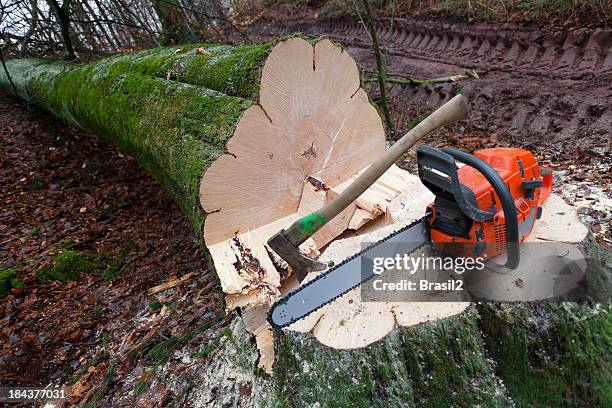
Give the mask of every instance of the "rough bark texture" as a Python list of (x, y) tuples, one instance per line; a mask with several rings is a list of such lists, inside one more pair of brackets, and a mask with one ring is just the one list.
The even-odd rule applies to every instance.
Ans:
[[(201, 47), (189, 46), (157, 49), (116, 56), (93, 64), (80, 66), (61, 62), (26, 59), (7, 61), (7, 67), (22, 99), (38, 105), (62, 119), (89, 132), (98, 134), (131, 154), (168, 192), (181, 206), (197, 234), (201, 234), (204, 215), (198, 201), (199, 184), (203, 172), (225, 149), (225, 143), (231, 136), (242, 112), (254, 102), (248, 99), (257, 95), (259, 73), (272, 44), (242, 47), (218, 46)], [(9, 85), (7, 76), (3, 73), (0, 83)]]
[[(324, 347), (308, 335), (292, 333), (279, 334), (276, 341), (276, 360), (273, 378), (256, 371), (257, 352), (239, 317), (235, 318), (229, 335), (225, 335), (213, 358), (201, 367), (202, 377), (188, 391), (194, 406), (208, 406), (213, 388), (223, 391), (214, 397), (217, 405), (232, 406), (237, 403), (288, 407), (311, 406), (439, 406), (606, 406), (612, 406), (610, 358), (611, 334), (610, 306), (569, 304), (501, 305), (474, 305), (458, 316), (407, 328), (397, 328), (382, 341), (362, 350), (340, 351)], [(272, 44), (254, 46), (190, 46), (156, 49), (118, 56), (85, 66), (37, 60), (9, 60), (7, 66), (21, 98), (42, 107), (67, 122), (100, 135), (135, 157), (182, 207), (196, 234), (201, 235), (204, 214), (199, 206), (198, 189), (203, 171), (223, 152), (241, 114), (257, 98), (259, 74)], [(252, 393), (246, 396), (241, 393), (237, 378), (252, 385)], [(6, 74), (0, 73), (0, 86), (12, 93)]]

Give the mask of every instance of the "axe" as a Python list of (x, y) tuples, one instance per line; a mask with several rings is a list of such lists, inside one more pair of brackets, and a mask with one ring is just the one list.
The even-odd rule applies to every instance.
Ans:
[(332, 219), (359, 197), (366, 190), (394, 163), (411, 147), (425, 135), (443, 126), (466, 118), (469, 110), (466, 98), (461, 95), (457, 95), (440, 107), (407, 133), (386, 151), (340, 194), (321, 208), (296, 221), (287, 229), (280, 230), (267, 241), (268, 246), (284, 260), (285, 260), (295, 273), (297, 278), (301, 282), (310, 272), (324, 269), (328, 266), (305, 255), (300, 251), (299, 246), (318, 231)]

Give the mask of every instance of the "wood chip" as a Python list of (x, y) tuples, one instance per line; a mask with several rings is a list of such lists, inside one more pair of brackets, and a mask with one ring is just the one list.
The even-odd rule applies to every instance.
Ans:
[(148, 290), (148, 294), (151, 295), (164, 291), (179, 285), (184, 282), (190, 279), (194, 275), (193, 271), (182, 276), (163, 283), (153, 287)]

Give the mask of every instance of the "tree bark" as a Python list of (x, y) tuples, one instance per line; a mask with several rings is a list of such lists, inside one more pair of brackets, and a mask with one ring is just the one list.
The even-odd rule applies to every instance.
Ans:
[(177, 0), (154, 0), (152, 3), (162, 27), (162, 31), (160, 41), (160, 45), (181, 44), (194, 42), (196, 38), (183, 10)]
[[(223, 389), (223, 403), (230, 405), (246, 402), (261, 406), (370, 406), (496, 406), (604, 405), (611, 380), (609, 366), (611, 348), (609, 305), (546, 304), (538, 305), (491, 305), (473, 305), (459, 315), (410, 327), (396, 328), (381, 341), (363, 349), (343, 351), (323, 346), (309, 335), (288, 332), (276, 333), (274, 374), (269, 376), (257, 371), (257, 352), (238, 315), (231, 326), (233, 339), (211, 353), (212, 357), (202, 364), (203, 376), (188, 392), (190, 400), (210, 401), (212, 390)], [(204, 171), (226, 151), (228, 142), (244, 112), (259, 101), (260, 77), (274, 43), (260, 45), (203, 47), (191, 46), (162, 48), (117, 56), (87, 65), (28, 59), (7, 60), (7, 68), (16, 87), (14, 92), (5, 72), (0, 72), (0, 86), (27, 101), (38, 105), (69, 123), (101, 136), (130, 154), (160, 183), (182, 208), (197, 235), (201, 238), (206, 214), (201, 208), (199, 194)], [(242, 382), (228, 379), (228, 372), (233, 370)], [(249, 383), (250, 395), (244, 396), (244, 382)]]
[[(218, 50), (225, 56), (210, 64), (210, 59), (196, 55), (196, 47), (170, 48), (139, 52), (106, 59), (92, 65), (78, 66), (57, 61), (22, 59), (7, 61), (7, 68), (21, 98), (38, 105), (62, 119), (89, 132), (98, 134), (133, 155), (179, 204), (189, 219), (194, 230), (201, 237), (204, 214), (198, 203), (199, 182), (203, 172), (225, 149), (225, 142), (232, 134), (242, 112), (254, 103), (248, 99), (258, 93), (258, 76), (272, 44), (258, 46), (228, 47)], [(0, 80), (3, 85), (9, 81), (5, 73)]]
[(61, 6), (56, 0), (46, 0), (51, 10), (57, 19), (60, 27), (60, 31), (64, 48), (65, 58), (68, 60), (73, 61), (77, 59), (70, 35), (70, 23), (69, 8), (70, 0), (64, 0)]
[(377, 74), (379, 85), (382, 109), (384, 114), (386, 123), (390, 134), (395, 137), (395, 127), (390, 112), (387, 91), (386, 62), (381, 50), (375, 25), (373, 13), (370, 5), (369, 0), (362, 0), (366, 14), (367, 28), (372, 39), (372, 45), (375, 56), (377, 67)]

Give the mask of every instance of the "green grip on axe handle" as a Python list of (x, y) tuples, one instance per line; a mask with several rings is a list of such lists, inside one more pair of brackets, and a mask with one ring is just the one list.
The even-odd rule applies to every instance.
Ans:
[(293, 223), (285, 232), (287, 239), (297, 246), (304, 242), (313, 235), (328, 222), (328, 218), (320, 214), (316, 211), (315, 211)]
[(304, 242), (354, 201), (369, 187), (397, 160), (412, 146), (426, 134), (442, 126), (467, 117), (468, 113), (468, 107), (466, 99), (461, 95), (457, 95), (440, 107), (406, 134), (391, 147), (382, 154), (380, 158), (373, 163), (350, 185), (333, 200), (325, 205), (320, 209), (294, 222), (283, 234), (293, 245), (298, 246)]

